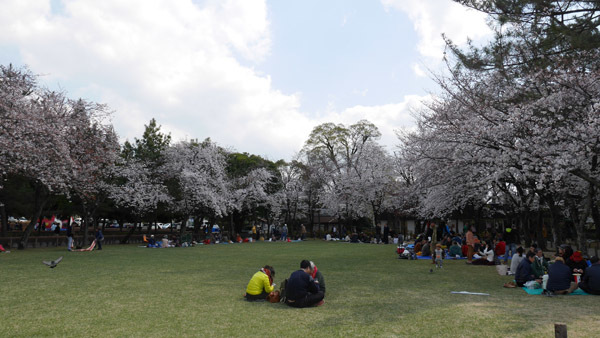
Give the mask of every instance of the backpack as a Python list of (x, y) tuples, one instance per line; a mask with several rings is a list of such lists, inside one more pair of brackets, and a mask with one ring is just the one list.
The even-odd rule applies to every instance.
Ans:
[(280, 302), (285, 302), (287, 298), (286, 290), (287, 286), (288, 279), (286, 278), (282, 283), (280, 287), (280, 293), (279, 291), (280, 297)]

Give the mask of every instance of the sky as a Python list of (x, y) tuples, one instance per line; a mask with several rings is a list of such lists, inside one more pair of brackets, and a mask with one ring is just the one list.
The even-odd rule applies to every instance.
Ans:
[(379, 142), (392, 152), (398, 143), (395, 131), (415, 127), (414, 113), (424, 101), (439, 91), (429, 74), (443, 72), (444, 34), (461, 46), (468, 40), (483, 41), (491, 36), (483, 14), (465, 8), (449, 0), (304, 0), (300, 1), (232, 0), (0, 0), (3, 9), (0, 15), (0, 64), (26, 66), (39, 77), (40, 83), (51, 90), (64, 90), (68, 96), (107, 104), (113, 112), (112, 121), (121, 141), (139, 139), (151, 118), (155, 118), (163, 132), (170, 133), (174, 141), (210, 138), (223, 147), (262, 156), (272, 160), (291, 160), (302, 147), (314, 127), (325, 122), (341, 123), (347, 126), (365, 119), (375, 124), (383, 134)]

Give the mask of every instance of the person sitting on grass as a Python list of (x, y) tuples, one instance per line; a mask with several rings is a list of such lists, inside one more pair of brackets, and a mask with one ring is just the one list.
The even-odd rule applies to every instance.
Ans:
[[(522, 287), (527, 281), (535, 280), (535, 277), (532, 272), (531, 265), (535, 259), (535, 254), (532, 252), (528, 252), (525, 259), (523, 259), (517, 268), (515, 275), (515, 279), (517, 286)], [(536, 281), (541, 282), (541, 279)]]
[(303, 260), (300, 264), (300, 269), (292, 273), (287, 282), (286, 289), (286, 304), (293, 307), (302, 308), (317, 305), (323, 305), (324, 292), (319, 290), (319, 288), (311, 276), (312, 272), (310, 262), (307, 260)]
[(273, 278), (275, 275), (275, 271), (273, 267), (269, 265), (266, 265), (253, 275), (248, 284), (246, 290), (245, 296), (246, 300), (250, 301), (265, 300), (270, 293), (274, 291), (274, 287)]
[(506, 242), (500, 238), (495, 241), (495, 248), (494, 246), (495, 256), (497, 257), (501, 257), (505, 255), (506, 251)]
[(311, 271), (311, 276), (319, 288), (319, 290), (323, 292), (324, 295), (326, 291), (326, 287), (324, 278), (321, 272), (312, 261), (310, 261)]
[(572, 278), (571, 269), (564, 263), (564, 259), (561, 257), (556, 257), (555, 262), (549, 266), (548, 279), (546, 287), (546, 290), (554, 292), (556, 294), (567, 294), (572, 292), (577, 289), (577, 284), (574, 282), (572, 282)]
[(593, 256), (590, 260), (592, 265), (586, 269), (586, 274), (582, 277), (582, 281), (579, 284), (579, 288), (580, 288), (587, 293), (595, 295), (600, 295), (600, 265), (598, 256)]
[(414, 252), (417, 254), (419, 254), (421, 251), (423, 245), (422, 241), (417, 241), (414, 245)]
[(453, 258), (454, 259), (460, 258), (462, 256), (462, 252), (461, 248), (456, 241), (453, 241), (453, 242), (449, 249), (449, 256)]
[(535, 254), (536, 252), (536, 256), (534, 261), (532, 265), (532, 271), (534, 275), (537, 278), (541, 278), (548, 269), (548, 263), (547, 259), (543, 256), (543, 251), (541, 248), (537, 248)]
[(148, 238), (148, 243), (147, 247), (151, 248), (155, 248), (158, 247), (156, 241), (154, 237), (154, 235), (151, 235), (149, 239)]
[(524, 259), (526, 257), (522, 254), (524, 254), (524, 250), (520, 245), (516, 250), (516, 252), (511, 259), (510, 272), (511, 275), (515, 275), (516, 273), (517, 268)]
[(424, 239), (424, 243), (421, 249), (421, 256), (431, 256), (431, 246), (429, 242), (425, 240)]
[(569, 258), (566, 262), (573, 274), (579, 274), (584, 275), (587, 267), (587, 263), (585, 259), (583, 257), (581, 251), (575, 251)]
[(479, 256), (480, 254), (481, 258), (477, 259), (472, 262), (473, 265), (495, 265), (494, 258), (494, 251), (489, 243), (490, 242), (485, 242), (485, 245), (481, 251), (479, 251)]

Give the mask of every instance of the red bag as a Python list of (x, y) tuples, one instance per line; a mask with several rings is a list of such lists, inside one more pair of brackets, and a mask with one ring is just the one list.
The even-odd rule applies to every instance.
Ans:
[(280, 292), (277, 290), (272, 292), (267, 296), (267, 300), (272, 303), (279, 303), (280, 301)]

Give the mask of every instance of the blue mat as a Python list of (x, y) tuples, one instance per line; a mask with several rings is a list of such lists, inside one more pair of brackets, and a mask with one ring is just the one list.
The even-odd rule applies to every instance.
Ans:
[[(417, 256), (417, 259), (428, 260), (432, 260), (432, 257), (430, 256)], [(457, 258), (447, 257), (446, 256), (445, 260), (454, 260)], [(457, 259), (459, 260), (466, 259), (466, 257), (461, 257)]]
[[(543, 290), (542, 288), (536, 289), (529, 289), (525, 287), (522, 287), (522, 289), (526, 291), (528, 294), (533, 295), (541, 295)], [(573, 293), (567, 295), (591, 295), (589, 294), (578, 288), (578, 289), (573, 292)]]

